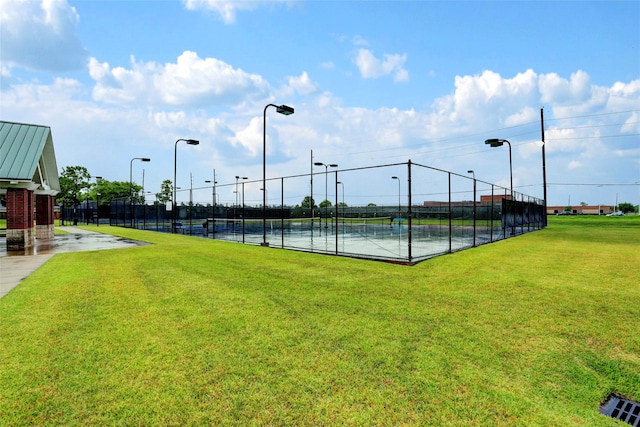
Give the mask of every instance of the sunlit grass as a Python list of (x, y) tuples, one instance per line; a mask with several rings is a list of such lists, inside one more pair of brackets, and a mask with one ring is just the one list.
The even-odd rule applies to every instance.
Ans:
[(154, 243), (145, 247), (57, 255), (0, 301), (0, 425), (85, 425), (90, 424), (169, 425), (611, 425), (611, 420), (597, 413), (599, 403), (612, 391), (640, 398), (640, 287), (638, 280), (640, 221), (630, 218), (552, 218), (549, 229), (430, 260), (411, 267), (103, 226), (88, 228)]

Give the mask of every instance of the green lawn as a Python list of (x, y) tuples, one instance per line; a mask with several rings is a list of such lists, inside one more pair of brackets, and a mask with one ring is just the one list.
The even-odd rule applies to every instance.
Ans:
[(551, 217), (548, 229), (422, 262), (412, 267), (103, 226), (91, 229), (155, 243), (146, 247), (56, 255), (0, 301), (0, 425), (312, 425), (476, 425), (609, 426), (616, 422), (597, 413), (600, 402), (613, 391), (640, 400), (640, 217), (607, 218)]

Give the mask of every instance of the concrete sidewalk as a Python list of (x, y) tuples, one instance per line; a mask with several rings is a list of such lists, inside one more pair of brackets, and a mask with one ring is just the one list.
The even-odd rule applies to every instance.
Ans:
[(56, 236), (52, 239), (44, 240), (36, 240), (34, 247), (24, 251), (12, 252), (6, 251), (6, 239), (0, 239), (0, 299), (57, 253), (75, 252), (123, 248), (137, 246), (143, 243), (120, 238), (110, 235), (68, 226), (55, 227), (70, 234)]
[(42, 265), (55, 254), (44, 254), (42, 255), (24, 255), (0, 257), (0, 299)]
[(92, 231), (85, 230), (77, 227), (69, 226), (56, 226), (55, 228), (59, 230), (64, 231), (71, 234), (99, 234), (99, 233)]

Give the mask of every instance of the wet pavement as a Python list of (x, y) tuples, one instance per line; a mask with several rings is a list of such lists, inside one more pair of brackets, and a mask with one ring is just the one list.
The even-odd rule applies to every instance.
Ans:
[(89, 231), (74, 227), (55, 227), (71, 234), (56, 235), (53, 239), (36, 239), (34, 247), (21, 251), (7, 251), (6, 244), (6, 237), (0, 237), (0, 299), (54, 255), (60, 253), (115, 249), (144, 245), (145, 243), (122, 238), (115, 236)]

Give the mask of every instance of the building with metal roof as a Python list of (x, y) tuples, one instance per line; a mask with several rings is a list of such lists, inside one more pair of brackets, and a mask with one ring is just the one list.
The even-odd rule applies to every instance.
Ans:
[(41, 194), (57, 195), (60, 190), (60, 186), (50, 126), (46, 126), (25, 124), (0, 121), (0, 194), (6, 193), (6, 189), (10, 187), (27, 188)]
[(34, 245), (33, 225), (35, 208), (36, 238), (53, 238), (54, 198), (60, 191), (60, 185), (51, 131), (50, 127), (46, 126), (0, 121), (0, 195), (6, 195), (7, 241), (7, 248), (20, 250)]

